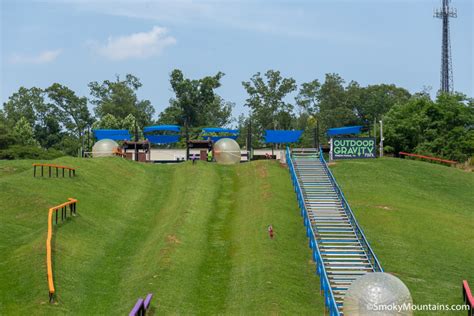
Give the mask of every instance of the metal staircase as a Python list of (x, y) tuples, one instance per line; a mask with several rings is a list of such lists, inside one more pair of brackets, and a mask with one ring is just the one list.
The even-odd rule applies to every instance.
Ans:
[(317, 270), (321, 280), (321, 288), (325, 296), (325, 303), (331, 315), (342, 315), (343, 302), (345, 293), (352, 282), (358, 277), (369, 272), (379, 272), (383, 271), (362, 230), (359, 226), (342, 192), (337, 184), (322, 155), (319, 150), (313, 148), (295, 149), (290, 151), (287, 147), (287, 161), (303, 218), (313, 253), (313, 258), (317, 265)]

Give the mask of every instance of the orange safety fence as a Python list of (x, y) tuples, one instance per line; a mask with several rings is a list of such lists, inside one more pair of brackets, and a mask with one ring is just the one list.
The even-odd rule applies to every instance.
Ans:
[(126, 155), (120, 147), (115, 148), (113, 150), (113, 154), (117, 156), (119, 156), (123, 158), (127, 157), (126, 156)]
[(62, 209), (61, 210), (61, 216), (63, 220), (67, 215), (67, 208), (69, 205), (71, 215), (76, 213), (76, 206), (77, 200), (72, 198), (68, 198), (68, 202), (63, 203), (59, 205), (53, 207), (49, 209), (48, 216), (48, 228), (46, 244), (46, 257), (47, 271), (47, 275), (49, 290), (49, 296), (50, 302), (52, 301), (54, 296), (55, 290), (53, 279), (52, 260), (52, 253), (51, 244), (53, 229), (53, 213), (56, 212), (56, 225), (58, 221), (58, 210)]
[(462, 284), (462, 288), (463, 294), (464, 303), (469, 306), (468, 315), (470, 316), (474, 315), (474, 298), (472, 294), (467, 280), (463, 280)]
[(62, 175), (64, 178), (64, 170), (68, 170), (69, 174), (69, 176), (75, 176), (75, 174), (76, 168), (52, 164), (40, 163), (33, 163), (32, 165), (34, 168), (34, 177), (36, 177), (36, 171), (37, 167), (41, 167), (41, 176), (43, 176), (43, 170), (46, 166), (49, 170), (49, 177), (51, 177), (51, 172), (52, 168), (56, 168), (56, 177), (59, 177), (59, 169), (62, 169)]
[(406, 156), (424, 159), (432, 161), (435, 161), (452, 165), (459, 163), (456, 161), (448, 160), (435, 157), (421, 155), (403, 152), (399, 152), (399, 155), (402, 156)]

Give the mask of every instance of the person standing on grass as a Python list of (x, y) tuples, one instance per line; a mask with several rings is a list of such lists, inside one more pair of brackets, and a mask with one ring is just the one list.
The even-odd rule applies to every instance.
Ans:
[(208, 162), (212, 162), (213, 157), (212, 152), (212, 150), (209, 150), (207, 156)]
[(269, 225), (268, 227), (268, 231), (270, 239), (273, 239), (274, 237), (274, 231), (272, 225)]
[(192, 164), (194, 165), (196, 162), (197, 156), (196, 158), (196, 153), (193, 153), (192, 158)]

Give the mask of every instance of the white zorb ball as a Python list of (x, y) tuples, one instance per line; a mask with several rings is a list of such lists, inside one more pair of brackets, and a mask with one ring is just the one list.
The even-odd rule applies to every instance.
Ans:
[(343, 307), (344, 316), (389, 315), (412, 315), (412, 311), (410, 308), (412, 303), (412, 299), (409, 290), (401, 280), (391, 274), (380, 272), (376, 272), (366, 274), (354, 280), (348, 289), (345, 295)]
[(230, 138), (222, 138), (217, 141), (213, 146), (214, 150), (214, 156), (217, 163), (222, 164), (235, 164), (240, 162), (241, 158), (241, 154), (240, 147), (236, 141)]
[(99, 157), (108, 157), (113, 156), (114, 149), (118, 148), (119, 146), (114, 140), (108, 139), (102, 139), (94, 144), (92, 150), (92, 155), (94, 158)]

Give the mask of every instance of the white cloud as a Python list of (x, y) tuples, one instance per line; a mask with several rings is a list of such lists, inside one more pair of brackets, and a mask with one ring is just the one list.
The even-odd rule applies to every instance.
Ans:
[(150, 32), (144, 32), (134, 33), (130, 35), (115, 37), (109, 37), (105, 45), (97, 44), (93, 44), (94, 47), (99, 54), (111, 60), (122, 60), (130, 58), (146, 58), (160, 54), (165, 48), (176, 43), (176, 39), (174, 37), (167, 35), (167, 29), (161, 27), (155, 26)]
[(57, 57), (61, 54), (62, 50), (60, 49), (56, 49), (58, 50), (47, 50), (42, 52), (37, 55), (29, 55), (17, 54), (13, 54), (10, 59), (10, 63), (15, 64), (44, 64), (49, 63), (57, 59)]

